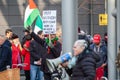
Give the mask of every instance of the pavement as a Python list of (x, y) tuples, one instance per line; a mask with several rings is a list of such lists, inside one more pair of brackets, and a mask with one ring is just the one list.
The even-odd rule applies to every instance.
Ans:
[(25, 78), (24, 71), (22, 69), (20, 72), (20, 80), (25, 80)]
[(20, 80), (25, 80), (25, 76), (20, 76)]

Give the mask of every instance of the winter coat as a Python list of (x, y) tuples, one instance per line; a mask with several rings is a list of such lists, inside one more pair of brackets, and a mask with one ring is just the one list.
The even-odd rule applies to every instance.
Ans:
[(16, 68), (17, 66), (17, 64), (21, 64), (22, 62), (21, 58), (21, 54), (20, 45), (16, 46), (14, 46), (16, 45), (12, 43), (12, 47), (11, 45), (12, 51), (12, 62), (13, 68)]
[(34, 62), (40, 60), (40, 58), (43, 58), (43, 56), (46, 52), (46, 49), (45, 48), (41, 46), (42, 45), (38, 43), (34, 40), (32, 40), (30, 44), (30, 63), (33, 65), (37, 65), (35, 64), (34, 63)]
[[(25, 42), (24, 47), (27, 47), (22, 49), (22, 52), (21, 53), (24, 58), (24, 63), (26, 66), (24, 67), (24, 70), (30, 70), (30, 51), (29, 51), (29, 47), (30, 47), (30, 41), (27, 41)], [(27, 48), (27, 49), (26, 49)]]
[(99, 50), (97, 52), (96, 47), (97, 49), (96, 44), (91, 44), (90, 47), (94, 52), (100, 56), (100, 60), (97, 64), (97, 67), (101, 66), (103, 63), (107, 63), (107, 47), (105, 45), (101, 44)]
[(98, 58), (100, 57), (96, 54), (92, 52), (94, 51), (90, 50), (87, 49), (85, 50), (81, 53), (80, 53), (76, 62), (76, 64), (73, 68), (71, 80), (94, 80), (95, 79), (96, 71), (96, 62), (98, 62), (100, 58)]
[[(47, 49), (46, 50), (46, 51), (42, 58), (43, 58), (42, 62), (44, 73), (49, 73), (49, 70), (46, 63), (46, 59), (54, 59), (60, 56), (61, 51), (62, 47), (61, 48), (61, 43), (57, 41), (53, 42), (53, 46), (54, 45), (51, 49), (47, 44), (46, 41), (40, 38), (33, 32), (32, 31), (31, 35), (37, 43), (41, 44), (42, 47)], [(49, 49), (48, 50), (48, 48), (49, 48)]]
[[(47, 52), (44, 56), (44, 58), (53, 59), (59, 57), (62, 49), (61, 43), (58, 41), (54, 41), (53, 43), (54, 47), (50, 48), (45, 41), (46, 40), (44, 40), (40, 38), (33, 32), (32, 31), (31, 35), (34, 39), (34, 40), (40, 44), (41, 44), (42, 47), (46, 48)], [(48, 50), (48, 48), (49, 48), (49, 49)], [(48, 51), (49, 50), (51, 51)]]
[(3, 44), (3, 45), (0, 46), (0, 71), (1, 71), (5, 70), (8, 65), (11, 66), (12, 64), (12, 53), (10, 47), (7, 46)]
[(13, 46), (12, 45), (8, 39), (6, 39), (4, 43), (4, 45), (7, 45), (9, 47)]

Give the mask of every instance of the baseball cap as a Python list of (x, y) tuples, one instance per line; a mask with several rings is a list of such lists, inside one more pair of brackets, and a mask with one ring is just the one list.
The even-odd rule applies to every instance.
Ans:
[(93, 38), (93, 42), (96, 43), (100, 43), (101, 39), (101, 38), (100, 34), (95, 34)]

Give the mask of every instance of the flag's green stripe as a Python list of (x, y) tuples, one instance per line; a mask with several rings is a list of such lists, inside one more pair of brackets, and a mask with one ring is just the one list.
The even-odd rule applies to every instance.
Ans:
[(40, 16), (40, 14), (37, 18), (36, 22), (36, 26), (38, 26), (42, 31), (43, 29), (43, 22)]
[(27, 19), (25, 23), (24, 24), (25, 29), (26, 28), (32, 25), (32, 24), (38, 15), (40, 14), (38, 9), (34, 9), (30, 15)]

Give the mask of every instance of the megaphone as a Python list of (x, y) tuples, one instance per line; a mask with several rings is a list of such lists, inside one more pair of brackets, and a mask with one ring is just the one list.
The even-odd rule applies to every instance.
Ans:
[(70, 52), (68, 52), (55, 59), (47, 59), (46, 62), (49, 69), (51, 73), (55, 71), (56, 67), (61, 63), (65, 63), (63, 62), (70, 60), (72, 57), (72, 53)]

